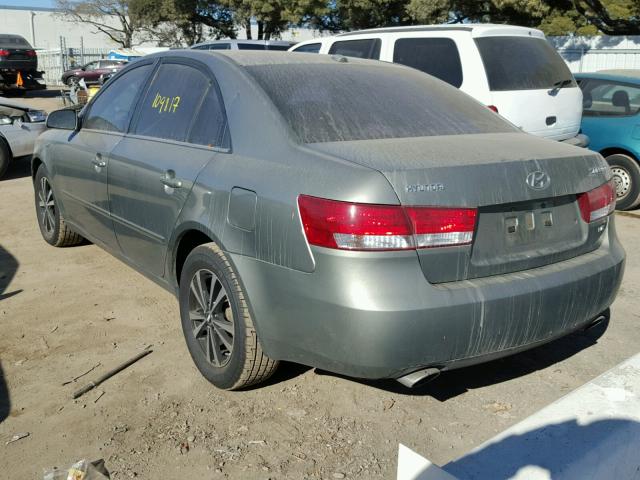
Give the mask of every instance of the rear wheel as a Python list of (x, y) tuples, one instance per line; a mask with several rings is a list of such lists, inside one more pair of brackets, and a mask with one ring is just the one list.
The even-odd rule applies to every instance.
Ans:
[(615, 154), (605, 157), (611, 169), (616, 189), (616, 208), (619, 210), (627, 210), (636, 207), (640, 202), (640, 167), (634, 158), (624, 154)]
[(34, 187), (35, 193), (35, 204), (38, 222), (42, 236), (47, 243), (57, 247), (62, 247), (76, 245), (82, 242), (83, 238), (68, 227), (61, 212), (60, 212), (51, 184), (50, 179), (43, 164), (38, 169), (35, 179)]
[(179, 297), (182, 326), (188, 349), (197, 367), (204, 377), (218, 388), (232, 390), (243, 388), (263, 381), (270, 377), (279, 363), (267, 357), (263, 352), (258, 339), (244, 294), (236, 273), (223, 252), (214, 242), (196, 247), (187, 257), (181, 273)]
[(65, 82), (68, 87), (71, 87), (78, 84), (79, 82), (78, 78), (74, 76), (70, 76)]
[(10, 150), (7, 144), (1, 136), (0, 138), (0, 178), (2, 178), (6, 172), (10, 163), (12, 159), (12, 155)]

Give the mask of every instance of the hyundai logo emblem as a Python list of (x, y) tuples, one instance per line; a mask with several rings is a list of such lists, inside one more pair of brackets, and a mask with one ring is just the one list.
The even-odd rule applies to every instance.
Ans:
[(541, 190), (545, 189), (550, 185), (551, 181), (550, 176), (545, 172), (540, 170), (529, 173), (526, 178), (526, 184), (531, 188), (537, 190)]

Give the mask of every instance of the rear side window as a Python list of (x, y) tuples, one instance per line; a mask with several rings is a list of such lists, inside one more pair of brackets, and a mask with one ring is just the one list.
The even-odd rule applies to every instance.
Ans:
[(186, 141), (192, 124), (210, 86), (211, 80), (201, 71), (193, 67), (182, 64), (167, 63), (160, 66), (147, 91), (146, 95), (139, 108), (138, 116), (133, 133), (141, 135), (179, 141)]
[(287, 51), (290, 47), (290, 45), (267, 45), (267, 50), (283, 51)]
[(394, 48), (393, 62), (405, 65), (414, 68), (438, 78), (456, 87), (461, 87), (463, 80), (462, 66), (457, 46), (453, 40), (446, 38), (404, 38), (396, 40)]
[(381, 39), (364, 39), (360, 40), (337, 41), (333, 43), (328, 53), (332, 54), (368, 59), (379, 59), (380, 55), (381, 43)]
[(217, 86), (212, 81), (189, 133), (188, 140), (189, 143), (204, 145), (211, 147), (217, 147), (228, 148), (228, 137), (224, 135), (226, 126), (226, 119), (222, 102)]
[(239, 50), (267, 50), (266, 45), (262, 44), (246, 43), (238, 43), (237, 45)]
[(583, 114), (586, 116), (629, 116), (637, 114), (640, 110), (640, 87), (613, 82), (590, 80), (580, 82), (583, 89), (583, 103), (584, 109)]
[(307, 143), (481, 133), (514, 132), (520, 131), (482, 105), (460, 93), (454, 88), (417, 71), (388, 64), (375, 64), (353, 61), (315, 64), (307, 63), (300, 64), (260, 65), (245, 67), (271, 99), (300, 141)]
[(486, 72), (489, 85), (491, 91), (508, 91), (542, 89), (550, 89), (564, 80), (572, 80), (571, 86), (575, 88), (576, 84), (569, 69), (558, 53), (545, 39), (514, 36), (500, 36), (496, 37), (487, 37), (474, 39), (480, 52)]
[(194, 47), (193, 46), (194, 49), (203, 50), (229, 50), (230, 48), (230, 44), (228, 43), (219, 43), (215, 44), (207, 44)]
[(91, 104), (82, 124), (83, 128), (115, 132), (126, 132), (138, 93), (143, 87), (152, 69), (152, 65), (148, 64), (130, 70), (114, 80), (110, 80), (105, 89)]
[(292, 49), (293, 52), (312, 53), (319, 53), (321, 47), (321, 43), (311, 43), (313, 44), (308, 44), (300, 46), (293, 50)]

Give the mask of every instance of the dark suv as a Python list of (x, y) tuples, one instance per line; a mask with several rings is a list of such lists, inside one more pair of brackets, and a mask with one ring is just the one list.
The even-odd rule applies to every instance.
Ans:
[(27, 90), (31, 90), (46, 89), (46, 84), (42, 77), (43, 72), (39, 72), (37, 69), (38, 64), (36, 51), (32, 47), (22, 36), (10, 34), (0, 34), (0, 91), (5, 91), (15, 93), (21, 93)]

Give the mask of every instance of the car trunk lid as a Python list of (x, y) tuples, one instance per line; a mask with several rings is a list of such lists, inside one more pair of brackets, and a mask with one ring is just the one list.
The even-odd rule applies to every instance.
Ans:
[[(419, 249), (418, 253), (425, 276), (433, 283), (460, 280), (529, 269), (570, 258), (597, 248), (601, 239), (599, 227), (582, 221), (575, 195), (594, 189), (606, 182), (608, 173), (606, 165), (599, 155), (578, 148), (520, 133), (484, 134), (337, 142), (309, 144), (310, 148), (378, 170), (387, 178), (403, 206), (478, 207), (477, 224), (473, 244), (465, 246)], [(536, 184), (547, 178), (546, 184)]]

